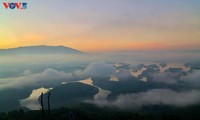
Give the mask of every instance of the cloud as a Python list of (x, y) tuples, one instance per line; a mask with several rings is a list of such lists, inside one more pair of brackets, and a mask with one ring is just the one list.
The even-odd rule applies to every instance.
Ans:
[[(89, 100), (85, 102), (87, 102), (95, 104), (101, 107), (103, 106), (113, 107), (117, 107), (123, 109), (137, 109), (147, 105), (167, 105), (179, 107), (183, 107), (200, 103), (200, 89), (197, 89), (197, 87), (189, 87), (189, 89), (181, 89), (181, 88), (177, 91), (173, 90), (169, 88), (151, 89), (145, 92), (132, 93), (126, 94), (122, 94), (118, 96), (116, 96), (116, 99), (112, 100), (106, 100), (108, 99), (100, 100)], [(186, 87), (191, 85), (187, 83), (190, 83), (195, 86), (199, 86), (200, 84), (200, 70), (195, 70), (191, 72), (188, 72), (184, 77), (184, 74), (175, 72), (161, 72), (150, 74), (154, 78), (151, 80), (158, 82), (162, 82), (167, 84), (171, 84), (171, 85), (180, 83), (184, 82), (187, 84), (182, 84)]]
[(157, 72), (159, 73), (154, 73), (150, 75), (153, 77), (153, 81), (166, 83), (169, 84), (173, 84), (177, 83), (179, 78), (179, 74), (170, 72)]
[(28, 69), (29, 70), (25, 70), (21, 75), (28, 75), (32, 74), (32, 71)]
[(191, 83), (195, 85), (196, 86), (200, 86), (200, 70), (196, 70), (192, 71), (192, 72), (187, 74), (186, 76), (182, 76), (180, 79), (183, 81)]
[(42, 87), (46, 86), (47, 87), (52, 86), (50, 87), (61, 84), (64, 81), (66, 81), (73, 78), (72, 75), (72, 73), (66, 73), (62, 71), (58, 71), (54, 69), (48, 68), (49, 69), (45, 69), (43, 72), (39, 73), (31, 74), (31, 71), (29, 70), (25, 70), (22, 74), (22, 76), (10, 78), (1, 78), (0, 81), (0, 90), (4, 89), (13, 88), (19, 88), (35, 86)]
[(136, 109), (146, 105), (170, 105), (180, 107), (184, 107), (190, 105), (196, 104), (200, 102), (200, 90), (194, 90), (178, 92), (168, 89), (153, 89), (146, 92), (144, 92), (128, 94), (121, 95), (116, 98), (116, 100), (110, 101), (106, 100), (100, 101), (101, 100), (95, 101), (86, 101), (92, 103), (93, 103), (99, 106), (104, 106), (117, 107), (123, 109)]
[[(177, 84), (179, 82), (184, 82), (186, 83), (186, 87), (187, 86), (193, 85), (193, 87), (196, 86), (200, 86), (200, 70), (194, 70), (191, 72), (186, 72), (186, 75), (185, 73), (177, 72), (169, 72), (171, 71), (163, 72), (159, 72), (151, 74), (151, 75), (153, 78), (152, 80), (157, 82), (161, 82), (169, 84)], [(175, 68), (172, 69), (176, 70)]]
[(117, 74), (116, 72), (116, 77), (120, 80), (127, 80), (132, 77), (133, 77), (129, 70), (122, 69), (124, 70), (119, 70)]
[(81, 71), (82, 70), (76, 71), (74, 75), (78, 77), (86, 77), (84, 78), (89, 77), (106, 77), (110, 76), (114, 73), (115, 69), (111, 64), (108, 64), (102, 61), (98, 61), (100, 62), (95, 62), (91, 63), (88, 67), (85, 68), (85, 70)]
[(90, 77), (106, 77), (111, 76), (114, 71), (115, 70), (113, 66), (104, 62), (93, 62), (87, 67), (83, 70), (76, 71), (75, 73), (67, 73), (50, 68), (45, 69), (43, 72), (39, 73), (32, 73), (32, 71), (30, 70), (25, 70), (22, 74), (21, 72), (20, 76), (7, 78), (0, 78), (0, 90), (4, 89), (15, 88), (33, 87), (37, 86), (38, 87), (53, 87), (62, 83), (63, 82), (70, 81), (68, 80), (82, 79)]

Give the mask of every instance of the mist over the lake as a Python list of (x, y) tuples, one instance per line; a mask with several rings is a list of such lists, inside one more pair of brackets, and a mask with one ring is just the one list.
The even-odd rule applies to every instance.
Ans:
[[(200, 100), (199, 96), (200, 94), (199, 90), (200, 86), (198, 81), (199, 75), (199, 61), (200, 55), (198, 51), (123, 51), (108, 53), (88, 53), (74, 50), (73, 53), (62, 53), (61, 51), (67, 51), (68, 47), (60, 51), (60, 46), (57, 46), (58, 52), (45, 51), (39, 52), (32, 47), (29, 51), (29, 47), (23, 48), (27, 51), (18, 51), (15, 49), (13, 54), (11, 49), (8, 53), (4, 52), (4, 54), (0, 55), (1, 59), (0, 64), (1, 68), (0, 73), (0, 95), (2, 99), (0, 103), (2, 107), (1, 111), (6, 111), (22, 107), (26, 107), (30, 109), (38, 109), (39, 105), (38, 100), (40, 95), (40, 91), (52, 92), (53, 102), (53, 108), (57, 108), (60, 106), (66, 106), (72, 102), (80, 102), (93, 104), (99, 107), (107, 106), (108, 107), (116, 107), (120, 109), (138, 109), (144, 106), (153, 105), (166, 105), (182, 107), (198, 104)], [(91, 87), (100, 91), (99, 92), (91, 93), (84, 97), (78, 96), (70, 97), (72, 98), (67, 100), (65, 98), (57, 99), (56, 98), (65, 91), (64, 88), (69, 89), (69, 95), (73, 93), (76, 94), (81, 91), (81, 85), (86, 85), (85, 87)], [(15, 102), (14, 106), (7, 107), (6, 102)], [(70, 88), (71, 84), (77, 85), (76, 90)], [(12, 99), (9, 98), (15, 94), (20, 94), (16, 97)], [(42, 49), (50, 49), (52, 46), (46, 46)], [(87, 80), (79, 84), (77, 83), (82, 80)], [(89, 77), (92, 83), (93, 84), (89, 84)], [(61, 87), (64, 90), (58, 91)], [(26, 53), (30, 51), (30, 55)], [(32, 92), (34, 91), (38, 91), (37, 93)], [(186, 98), (183, 101), (182, 97)], [(8, 96), (4, 97), (6, 93)], [(103, 96), (101, 97), (94, 97), (96, 96)]]

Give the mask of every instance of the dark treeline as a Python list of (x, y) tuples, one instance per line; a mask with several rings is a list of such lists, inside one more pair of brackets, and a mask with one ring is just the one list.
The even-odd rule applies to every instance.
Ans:
[[(132, 110), (122, 110), (111, 108), (100, 108), (93, 105), (83, 104), (77, 104), (79, 105), (75, 105), (68, 108), (64, 108), (64, 107), (57, 109), (51, 110), (51, 120), (200, 120), (200, 105), (187, 108), (173, 108), (161, 106), (153, 106), (149, 107), (139, 110), (136, 111)], [(42, 114), (41, 110), (30, 111), (24, 110), (15, 110), (10, 112), (4, 113), (0, 113), (0, 120), (43, 120)], [(48, 114), (48, 110), (45, 110), (45, 115), (44, 120), (49, 120)]]

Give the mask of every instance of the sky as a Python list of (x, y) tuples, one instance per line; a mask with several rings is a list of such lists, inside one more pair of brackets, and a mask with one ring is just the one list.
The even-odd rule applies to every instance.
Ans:
[(199, 49), (200, 43), (200, 0), (19, 0), (28, 3), (28, 8), (25, 10), (6, 10), (1, 2), (20, 2), (17, 0), (1, 0), (0, 11), (0, 49), (17, 47), (21, 46), (50, 45), (54, 46), (61, 45), (66, 46), (88, 52), (120, 51), (129, 50), (164, 50), (179, 49), (184, 50)]

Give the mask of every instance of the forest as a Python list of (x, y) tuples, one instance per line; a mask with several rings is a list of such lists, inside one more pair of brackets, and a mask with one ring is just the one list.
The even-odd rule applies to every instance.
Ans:
[(176, 108), (168, 106), (158, 106), (160, 105), (154, 106), (147, 106), (139, 110), (121, 110), (113, 108), (101, 108), (90, 104), (86, 104), (80, 103), (81, 104), (72, 105), (69, 107), (62, 107), (58, 109), (54, 109), (50, 111), (50, 116), (47, 110), (45, 110), (45, 113), (43, 117), (42, 112), (41, 110), (36, 110), (32, 111), (23, 109), (16, 110), (8, 112), (4, 112), (0, 114), (0, 120), (199, 120), (200, 118), (200, 114), (199, 116), (200, 110), (200, 105), (197, 105), (185, 108)]

